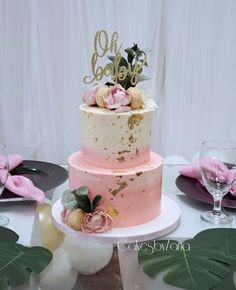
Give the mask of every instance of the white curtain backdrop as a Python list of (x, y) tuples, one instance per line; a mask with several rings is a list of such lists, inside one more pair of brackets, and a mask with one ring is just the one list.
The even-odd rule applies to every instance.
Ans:
[(79, 123), (79, 109), (83, 93), (89, 86), (83, 83), (83, 77), (91, 72), (90, 61), (93, 48), (93, 38), (97, 30), (105, 29), (110, 33), (117, 31), (125, 49), (136, 41), (141, 48), (150, 48), (151, 52), (148, 57), (149, 66), (146, 72), (152, 79), (142, 85), (149, 89), (160, 108), (155, 115), (153, 130), (153, 150), (165, 156), (178, 153), (189, 159), (197, 151), (202, 140), (210, 138), (224, 138), (236, 140), (236, 116), (235, 112), (236, 104), (236, 2), (232, 0), (181, 0), (175, 1), (165, 0), (51, 0), (0, 0), (0, 141), (7, 144), (9, 152), (19, 152), (27, 159), (36, 159), (65, 164), (69, 154), (79, 149), (80, 140)]

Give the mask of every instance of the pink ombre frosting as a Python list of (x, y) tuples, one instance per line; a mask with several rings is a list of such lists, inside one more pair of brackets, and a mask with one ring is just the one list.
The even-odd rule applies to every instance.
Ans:
[(92, 107), (85, 104), (80, 106), (81, 153), (87, 162), (99, 167), (103, 168), (124, 169), (144, 164), (150, 160), (151, 126), (152, 128), (152, 111), (148, 109), (139, 109), (128, 112), (123, 112), (117, 113), (106, 108)]
[(161, 210), (161, 192), (162, 170), (162, 158), (155, 153), (151, 153), (150, 156), (149, 161), (142, 165), (125, 169), (112, 169), (97, 167), (88, 162), (81, 151), (79, 151), (71, 155), (68, 160), (70, 188), (71, 190), (79, 187), (85, 185), (90, 188), (91, 199), (97, 195), (102, 195), (102, 201), (101, 206), (106, 208), (111, 206), (118, 215), (114, 218), (114, 227), (123, 227), (132, 226), (145, 223), (153, 219), (159, 215)]

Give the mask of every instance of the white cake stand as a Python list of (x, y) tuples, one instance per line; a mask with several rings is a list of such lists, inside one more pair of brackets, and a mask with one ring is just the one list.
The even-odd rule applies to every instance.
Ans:
[(162, 237), (163, 236), (172, 231), (179, 225), (180, 221), (180, 209), (177, 203), (174, 200), (164, 195), (162, 197), (162, 209), (161, 213), (158, 217), (151, 221), (147, 223), (140, 225), (128, 227), (118, 228), (114, 228), (111, 230), (104, 233), (88, 234), (84, 233), (80, 231), (76, 231), (72, 229), (66, 225), (61, 221), (61, 213), (63, 209), (61, 203), (61, 199), (57, 200), (52, 207), (52, 219), (55, 226), (60, 230), (67, 235), (80, 238), (89, 241), (105, 243), (111, 243), (115, 244), (120, 243), (125, 243), (140, 242)]

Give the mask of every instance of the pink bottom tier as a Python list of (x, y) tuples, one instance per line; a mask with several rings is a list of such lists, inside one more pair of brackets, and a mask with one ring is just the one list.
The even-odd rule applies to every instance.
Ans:
[(150, 221), (159, 215), (161, 210), (161, 196), (162, 174), (162, 159), (158, 154), (151, 152), (150, 161), (143, 165), (127, 169), (117, 170), (99, 168), (91, 165), (84, 160), (80, 151), (71, 155), (68, 160), (70, 188), (72, 190), (84, 185), (86, 185), (91, 190), (90, 197), (92, 198), (97, 195), (102, 195), (101, 205), (110, 206), (118, 213), (114, 221), (114, 227), (125, 227), (139, 225)]

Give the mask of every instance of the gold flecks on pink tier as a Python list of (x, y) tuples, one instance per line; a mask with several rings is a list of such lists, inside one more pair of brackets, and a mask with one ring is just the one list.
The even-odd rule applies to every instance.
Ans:
[(127, 182), (119, 182), (118, 180), (117, 184), (119, 187), (118, 188), (111, 191), (111, 193), (114, 197), (115, 196), (122, 190), (127, 187)]
[[(149, 162), (134, 168), (134, 167), (122, 169), (109, 169), (94, 166), (89, 163), (79, 151), (70, 156), (69, 161), (68, 159), (70, 188), (72, 190), (86, 184), (90, 189), (90, 198), (92, 199), (97, 195), (102, 195), (102, 199), (104, 202), (104, 207), (108, 203), (120, 213), (114, 220), (114, 227), (124, 227), (137, 225), (143, 223), (148, 222), (160, 214), (161, 204), (161, 183), (162, 161), (161, 157), (156, 154), (151, 152), (151, 157)], [(135, 174), (141, 172), (143, 173), (138, 176)], [(88, 171), (85, 175), (84, 171)], [(121, 180), (118, 176), (122, 176)]]
[(137, 172), (136, 175), (138, 177), (144, 172)]

